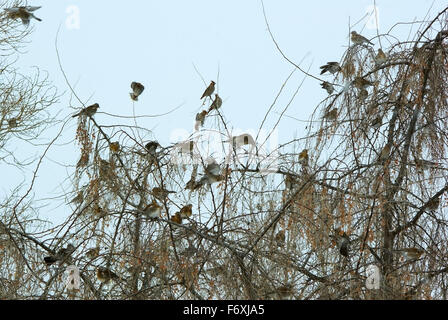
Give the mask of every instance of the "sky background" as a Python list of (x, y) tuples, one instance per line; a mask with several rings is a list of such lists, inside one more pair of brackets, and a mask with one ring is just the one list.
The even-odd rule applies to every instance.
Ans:
[[(224, 101), (222, 111), (231, 127), (237, 130), (251, 132), (256, 131), (285, 80), (294, 68), (280, 56), (268, 34), (260, 0), (197, 0), (189, 1), (173, 0), (155, 1), (129, 0), (125, 2), (100, 0), (88, 1), (42, 1), (28, 4), (43, 6), (35, 14), (44, 21), (30, 21), (35, 32), (28, 38), (30, 42), (17, 64), (23, 74), (32, 74), (34, 65), (49, 73), (49, 78), (62, 95), (58, 104), (51, 108), (68, 119), (80, 104), (70, 97), (70, 93), (59, 68), (55, 46), (56, 35), (59, 27), (58, 47), (62, 65), (78, 96), (88, 105), (96, 102), (100, 104), (100, 112), (94, 117), (102, 124), (132, 124), (129, 119), (117, 118), (112, 115), (132, 116), (133, 112), (140, 117), (137, 121), (138, 125), (152, 130), (155, 137), (163, 146), (183, 139), (182, 134), (192, 133), (196, 113), (201, 110), (200, 96), (211, 79), (217, 82), (218, 92)], [(329, 61), (339, 61), (347, 47), (350, 26), (368, 38), (374, 37), (377, 33), (373, 21), (364, 18), (375, 2), (364, 0), (329, 1), (265, 0), (264, 4), (271, 30), (284, 53), (292, 60), (314, 75), (319, 75), (319, 66)], [(69, 190), (69, 182), (79, 158), (79, 151), (74, 142), (77, 120), (70, 118), (56, 147), (50, 151), (36, 181), (36, 199), (58, 196)], [(378, 10), (379, 33), (385, 33), (396, 23), (422, 20), (430, 10), (431, 19), (446, 5), (446, 1), (412, 0), (378, 1), (376, 3)], [(285, 114), (303, 120), (307, 120), (318, 104), (327, 94), (315, 79), (307, 78)], [(270, 147), (303, 136), (305, 123), (284, 116)], [(297, 71), (287, 84), (267, 122), (266, 128), (270, 129), (303, 80), (305, 76)], [(71, 211), (62, 197), (40, 212), (41, 217), (60, 222)], [(2, 167), (5, 177), (1, 192), (5, 194), (24, 179), (23, 173)], [(134, 106), (129, 97), (131, 81), (140, 81), (146, 88)], [(391, 32), (400, 39), (406, 40), (411, 30), (411, 25), (399, 25)], [(162, 117), (149, 117), (167, 112), (179, 106), (174, 112)], [(45, 137), (51, 139), (60, 127), (56, 127)], [(377, 50), (379, 41), (373, 41)], [(390, 44), (381, 42), (386, 49)]]

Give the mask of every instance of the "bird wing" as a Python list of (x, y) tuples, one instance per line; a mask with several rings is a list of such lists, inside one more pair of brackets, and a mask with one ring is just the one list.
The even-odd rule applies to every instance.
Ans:
[(23, 8), (26, 9), (24, 10), (31, 12), (35, 11), (41, 8), (41, 6), (27, 6)]
[(15, 7), (11, 7), (13, 8), (4, 8), (4, 10), (10, 13), (15, 13), (19, 12), (19, 8)]

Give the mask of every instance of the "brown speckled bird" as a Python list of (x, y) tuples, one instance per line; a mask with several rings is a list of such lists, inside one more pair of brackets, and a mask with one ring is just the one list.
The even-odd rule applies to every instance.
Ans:
[(324, 114), (324, 118), (328, 120), (336, 120), (338, 115), (338, 108), (333, 108), (333, 109), (328, 111)]
[(305, 166), (309, 165), (308, 164), (309, 157), (308, 154), (308, 149), (303, 149), (299, 154), (299, 163), (300, 163)]
[(144, 215), (150, 218), (159, 218), (160, 216), (162, 207), (154, 200), (153, 200), (151, 204), (148, 205), (144, 208), (143, 213)]
[(211, 81), (210, 85), (206, 88), (203, 94), (200, 99), (202, 100), (205, 97), (210, 97), (213, 93), (215, 89), (215, 82), (213, 81)]
[(179, 212), (176, 213), (176, 214), (170, 217), (170, 221), (174, 222), (178, 224), (182, 224), (182, 218)]
[(83, 115), (84, 116), (88, 116), (90, 117), (94, 115), (97, 111), (99, 107), (99, 104), (97, 103), (94, 104), (89, 106), (83, 109), (79, 112), (71, 117), (74, 117), (72, 118)]
[(141, 83), (137, 82), (132, 82), (131, 84), (131, 88), (133, 91), (134, 92), (130, 93), (130, 96), (133, 101), (138, 101), (138, 97), (141, 95), (145, 88), (144, 87)]
[(118, 141), (114, 142), (111, 142), (109, 146), (110, 151), (114, 153), (115, 153), (119, 152), (120, 146)]
[(92, 260), (99, 256), (100, 248), (98, 247), (94, 247), (96, 248), (91, 248), (87, 250), (86, 255), (87, 258), (91, 260)]
[(387, 61), (387, 57), (386, 55), (381, 48), (379, 48), (377, 54), (375, 58), (375, 61), (376, 65), (380, 65), (386, 62)]
[(114, 280), (119, 278), (116, 274), (109, 269), (104, 267), (101, 267), (101, 266), (96, 269), (96, 275), (99, 281), (103, 283), (107, 283), (111, 280)]
[(388, 158), (389, 160), (391, 148), (391, 144), (386, 144), (384, 148), (381, 151), (379, 155), (378, 160), (380, 162), (385, 162)]
[(373, 86), (374, 84), (374, 83), (370, 81), (365, 79), (362, 77), (357, 77), (353, 80), (353, 84), (356, 88), (360, 89), (364, 89), (368, 87), (369, 86)]
[(373, 45), (373, 43), (368, 40), (368, 39), (363, 36), (359, 34), (355, 31), (352, 31), (351, 34), (351, 40), (353, 43), (358, 45), (367, 44)]
[(407, 248), (401, 249), (403, 255), (406, 259), (407, 260), (411, 260), (418, 259), (424, 254), (424, 250), (412, 247), (413, 248)]
[(179, 212), (182, 219), (184, 219), (189, 218), (192, 214), (192, 204), (187, 204), (189, 205), (184, 206)]
[(159, 187), (154, 187), (151, 192), (153, 196), (160, 200), (163, 200), (167, 198), (170, 193), (176, 193), (175, 191), (171, 191), (164, 189), (163, 189)]

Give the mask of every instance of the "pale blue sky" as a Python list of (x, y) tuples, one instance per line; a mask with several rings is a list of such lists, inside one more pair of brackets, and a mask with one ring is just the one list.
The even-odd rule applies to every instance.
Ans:
[[(134, 106), (137, 115), (161, 114), (182, 104), (178, 110), (164, 117), (139, 119), (138, 124), (154, 131), (155, 136), (163, 146), (173, 141), (173, 132), (181, 130), (191, 132), (195, 115), (201, 108), (200, 97), (205, 87), (194, 68), (193, 63), (207, 82), (217, 80), (220, 95), (224, 100), (222, 111), (233, 127), (243, 130), (256, 130), (284, 81), (293, 68), (281, 58), (267, 32), (260, 0), (243, 0), (143, 1), (129, 0), (125, 2), (98, 0), (47, 1), (28, 3), (43, 6), (35, 13), (43, 22), (32, 21), (35, 32), (30, 36), (26, 54), (20, 58), (18, 64), (24, 73), (31, 73), (30, 65), (36, 65), (49, 72), (49, 76), (60, 91), (67, 91), (55, 108), (66, 116), (70, 115), (68, 90), (58, 66), (54, 42), (59, 25), (59, 49), (64, 69), (71, 83), (76, 85), (76, 93), (88, 103), (98, 102), (101, 107), (99, 111), (119, 115), (132, 116), (132, 103), (129, 97), (131, 81), (140, 81), (147, 88)], [(319, 66), (328, 61), (339, 61), (348, 43), (349, 21), (353, 24), (365, 16), (368, 7), (373, 5), (373, 0), (330, 1), (264, 0), (265, 8), (274, 36), (287, 56), (298, 64), (306, 55), (302, 65), (305, 70), (311, 65), (310, 73), (319, 75)], [(386, 32), (396, 23), (423, 19), (432, 5), (430, 18), (446, 5), (445, 1), (414, 0), (410, 1), (398, 0), (392, 1), (378, 0), (380, 34)], [(40, 172), (38, 181), (40, 198), (55, 192), (63, 194), (59, 186), (68, 175), (73, 173), (74, 168), (65, 168), (62, 164), (75, 165), (79, 157), (77, 149), (70, 144), (54, 148), (48, 158), (61, 163), (47, 161)], [(307, 79), (286, 114), (306, 120), (319, 102), (328, 95), (315, 79)], [(304, 135), (304, 124), (285, 117), (278, 128), (279, 144)], [(273, 112), (282, 111), (303, 78), (303, 74), (296, 72), (286, 87)], [(69, 14), (65, 11), (72, 5), (79, 9), (80, 29), (68, 29), (66, 23)], [(60, 144), (73, 141), (77, 123), (75, 119), (65, 128)], [(368, 38), (376, 36), (376, 30), (368, 27), (365, 20), (353, 28)], [(99, 113), (95, 118), (102, 123), (130, 123), (125, 120), (115, 118)], [(394, 29), (394, 35), (406, 40), (410, 29), (409, 24)], [(42, 213), (47, 216), (66, 210), (63, 206)], [(278, 114), (272, 113), (267, 125), (268, 130), (277, 119)], [(11, 174), (10, 182), (14, 185), (23, 179)]]

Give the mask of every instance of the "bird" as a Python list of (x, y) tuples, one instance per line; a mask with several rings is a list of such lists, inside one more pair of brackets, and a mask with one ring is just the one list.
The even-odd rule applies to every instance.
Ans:
[(333, 108), (333, 109), (328, 111), (324, 114), (324, 118), (328, 120), (336, 120), (337, 118), (338, 112), (338, 108)]
[(329, 95), (331, 95), (335, 90), (334, 86), (330, 83), (326, 81), (325, 81), (320, 84), (322, 88), (326, 90)]
[(159, 200), (163, 200), (167, 198), (170, 193), (176, 193), (175, 191), (171, 191), (158, 187), (154, 187), (151, 192), (153, 196), (159, 199)]
[(17, 120), (16, 118), (12, 118), (8, 120), (8, 124), (9, 128), (16, 128), (18, 124), (17, 125)]
[(411, 248), (407, 248), (401, 249), (401, 251), (406, 260), (412, 260), (420, 258), (423, 255), (424, 251), (424, 250), (418, 248), (412, 247)]
[(308, 164), (309, 157), (308, 154), (308, 149), (303, 149), (299, 154), (299, 163), (300, 163), (305, 166), (309, 165)]
[(355, 31), (352, 31), (351, 34), (351, 40), (354, 44), (361, 45), (365, 43), (373, 45), (373, 43), (368, 40), (368, 39), (363, 36), (359, 34)]
[(157, 148), (161, 147), (159, 143), (156, 141), (151, 141), (147, 143), (146, 142), (145, 148), (148, 152), (150, 155), (155, 156), (156, 154)]
[(322, 69), (321, 73), (320, 73), (321, 75), (327, 72), (334, 74), (342, 70), (338, 62), (326, 62), (328, 63), (324, 65), (319, 68)]
[(114, 280), (119, 278), (114, 272), (107, 268), (101, 266), (96, 269), (96, 275), (99, 281), (103, 283), (107, 283), (111, 280)]
[(195, 189), (197, 182), (195, 181), (195, 177), (191, 177), (191, 178), (186, 184), (184, 189), (187, 190), (193, 190), (191, 191), (195, 190)]
[(220, 165), (216, 162), (216, 160), (210, 157), (207, 161), (208, 163), (204, 170), (204, 171), (206, 175), (217, 176), (221, 174), (221, 169)]
[(387, 143), (381, 151), (379, 155), (378, 160), (380, 162), (384, 162), (389, 158), (391, 149), (391, 144)]
[(189, 218), (192, 214), (192, 204), (189, 204), (181, 208), (181, 211), (180, 209), (179, 213), (182, 219), (184, 219)]
[(99, 107), (99, 104), (97, 103), (94, 104), (89, 106), (83, 109), (78, 113), (72, 116), (73, 118), (82, 115), (88, 116), (90, 117), (94, 115), (97, 111)]
[(37, 21), (41, 21), (43, 20), (39, 18), (34, 15), (33, 12), (41, 8), (41, 6), (21, 6), (19, 7), (15, 7), (7, 8), (3, 9), (8, 13), (8, 17), (12, 19), (15, 19), (20, 18), (22, 21), (23, 25), (29, 25), (31, 17), (37, 20)]
[(286, 175), (285, 173), (285, 180), (284, 178), (285, 185), (285, 189), (289, 190), (293, 189), (297, 181), (296, 180), (292, 175), (287, 173)]
[(428, 201), (427, 206), (428, 209), (432, 211), (437, 210), (440, 204), (440, 197), (438, 197), (433, 199), (432, 199)]
[(94, 247), (96, 248), (91, 248), (86, 251), (86, 257), (91, 260), (92, 260), (99, 256), (100, 248), (98, 247)]
[(369, 86), (373, 86), (374, 84), (374, 83), (362, 77), (356, 77), (352, 82), (355, 87), (359, 89), (365, 89)]
[(130, 96), (133, 101), (138, 101), (138, 97), (141, 95), (145, 88), (141, 83), (137, 82), (132, 82), (131, 84), (131, 88), (133, 91), (134, 92), (130, 93)]
[(67, 259), (75, 250), (75, 248), (72, 244), (68, 244), (66, 248), (62, 248), (54, 254), (49, 256), (44, 257), (44, 262), (45, 262), (47, 266), (49, 266), (58, 261), (63, 261)]
[(208, 111), (209, 112), (213, 110), (214, 109), (219, 109), (222, 105), (222, 100), (217, 93), (216, 95), (215, 93), (215, 98), (210, 107)]
[(371, 123), (371, 125), (372, 127), (377, 129), (381, 127), (382, 123), (382, 118), (381, 116), (377, 116)]
[(170, 221), (174, 222), (178, 224), (182, 224), (182, 218), (179, 212), (176, 213), (176, 214), (170, 217)]
[(82, 191), (78, 191), (77, 195), (68, 203), (82, 203), (84, 199), (83, 193)]
[(336, 243), (337, 246), (341, 255), (345, 257), (348, 257), (349, 253), (349, 248), (350, 240), (348, 235), (344, 232), (338, 229), (335, 229), (336, 233), (337, 234), (331, 236)]
[(387, 57), (386, 55), (380, 47), (377, 52), (377, 54), (375, 58), (375, 64), (378, 66), (386, 62), (387, 61)]
[(120, 146), (118, 141), (114, 142), (111, 142), (109, 146), (109, 148), (111, 152), (116, 153), (119, 151)]
[(144, 215), (150, 218), (159, 218), (160, 216), (162, 207), (154, 200), (153, 200), (151, 204), (148, 205), (144, 208), (143, 213)]
[(197, 130), (204, 125), (205, 119), (207, 115), (208, 112), (205, 110), (203, 110), (203, 111), (197, 114), (195, 119), (196, 121), (195, 126), (195, 130)]
[(224, 178), (224, 176), (220, 174), (221, 175), (214, 175), (208, 174), (210, 175), (205, 174), (200, 180), (196, 182), (193, 188), (193, 190), (196, 190), (207, 184), (207, 185), (211, 186), (212, 184), (223, 180)]
[(440, 165), (440, 163), (438, 163), (422, 159), (415, 159), (415, 165), (421, 167), (425, 168), (426, 169), (439, 167)]
[(278, 247), (280, 247), (284, 246), (285, 242), (285, 230), (280, 230), (275, 236), (275, 238), (274, 238)]
[(210, 97), (213, 93), (215, 89), (215, 82), (213, 81), (211, 81), (210, 85), (206, 88), (200, 99), (201, 100), (205, 97)]
[(242, 134), (238, 136), (234, 136), (227, 140), (222, 142), (224, 142), (228, 143), (232, 142), (233, 149), (234, 148), (239, 148), (245, 145), (249, 145), (256, 146), (255, 141), (251, 135), (249, 134)]
[(293, 295), (294, 293), (293, 285), (291, 284), (285, 284), (287, 285), (283, 285), (276, 288), (272, 291), (266, 293), (265, 296), (265, 297), (273, 299), (277, 299), (282, 300), (287, 298)]
[(367, 98), (369, 94), (367, 90), (365, 89), (361, 89), (359, 93), (359, 99), (363, 101)]

